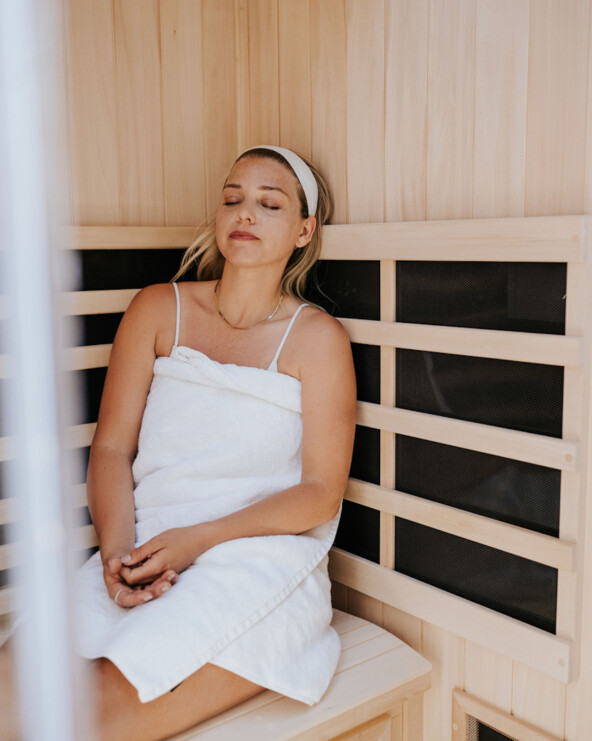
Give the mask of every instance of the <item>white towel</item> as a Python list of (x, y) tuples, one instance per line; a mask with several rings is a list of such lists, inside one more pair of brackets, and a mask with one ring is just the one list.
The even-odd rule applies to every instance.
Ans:
[[(105, 592), (99, 555), (95, 554), (79, 572), (77, 583), (79, 653), (88, 658), (108, 657), (137, 689), (141, 701), (148, 701), (168, 691), (207, 662), (222, 666), (259, 684), (311, 705), (322, 697), (335, 670), (341, 649), (337, 635), (331, 627), (330, 584), (327, 573), (327, 554), (337, 531), (340, 513), (330, 521), (301, 534), (242, 538), (221, 543), (200, 556), (182, 575), (170, 591), (152, 602), (127, 610), (116, 605)], [(196, 350), (176, 346), (169, 357), (157, 358), (141, 428), (134, 468), (137, 546), (166, 529), (217, 519), (300, 481), (302, 429), (299, 381), (282, 373), (216, 362)]]

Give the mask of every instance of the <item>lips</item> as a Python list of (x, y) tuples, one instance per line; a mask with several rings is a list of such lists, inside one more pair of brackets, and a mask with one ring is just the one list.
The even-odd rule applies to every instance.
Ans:
[(250, 233), (246, 232), (238, 231), (233, 231), (229, 236), (231, 239), (245, 241), (258, 240), (258, 237)]

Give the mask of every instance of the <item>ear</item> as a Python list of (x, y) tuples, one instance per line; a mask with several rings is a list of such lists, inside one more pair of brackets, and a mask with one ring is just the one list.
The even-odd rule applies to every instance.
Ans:
[(315, 231), (316, 227), (316, 218), (313, 216), (308, 216), (303, 222), (302, 228), (295, 245), (296, 248), (299, 248), (303, 247), (310, 242)]

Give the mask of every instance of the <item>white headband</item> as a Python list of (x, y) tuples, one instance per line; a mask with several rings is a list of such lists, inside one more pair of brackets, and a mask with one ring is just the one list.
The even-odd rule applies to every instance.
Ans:
[(281, 147), (270, 145), (261, 145), (245, 150), (244, 154), (255, 149), (265, 149), (274, 151), (280, 154), (288, 163), (302, 186), (307, 202), (309, 216), (314, 216), (316, 212), (318, 200), (318, 187), (317, 182), (310, 168), (303, 159), (291, 150)]

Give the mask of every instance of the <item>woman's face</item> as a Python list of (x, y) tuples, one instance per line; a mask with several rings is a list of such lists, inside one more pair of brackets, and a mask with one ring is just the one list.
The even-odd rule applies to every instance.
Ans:
[(300, 214), (301, 209), (296, 177), (289, 169), (278, 162), (268, 158), (246, 157), (235, 163), (226, 181), (216, 218), (216, 236), (218, 247), (227, 261), (238, 266), (260, 266), (276, 264), (283, 269), (294, 249), (306, 245), (311, 239), (315, 226), (314, 216), (303, 220)]

